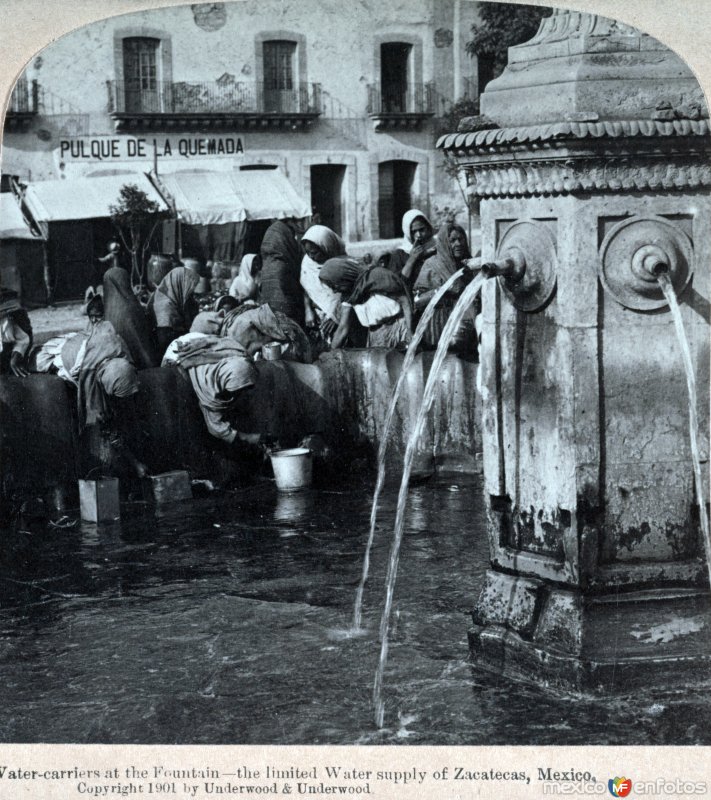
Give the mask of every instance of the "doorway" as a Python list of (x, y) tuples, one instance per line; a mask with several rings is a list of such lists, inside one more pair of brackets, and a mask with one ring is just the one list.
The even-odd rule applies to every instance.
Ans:
[(296, 42), (283, 40), (276, 40), (263, 42), (264, 105), (264, 112), (272, 112), (293, 113), (299, 110), (295, 101), (296, 94), (295, 89), (295, 64)]
[(319, 223), (328, 227), (341, 236), (344, 228), (343, 200), (342, 196), (346, 167), (341, 165), (329, 165), (311, 165), (311, 203), (313, 216), (318, 218)]
[(129, 113), (158, 113), (162, 110), (160, 98), (158, 68), (158, 54), (161, 40), (155, 38), (139, 37), (128, 37), (123, 39), (123, 58), (125, 111)]
[(384, 239), (395, 238), (402, 235), (401, 224), (403, 215), (413, 206), (413, 187), (417, 166), (416, 162), (401, 160), (393, 160), (379, 163), (379, 192), (378, 201), (379, 223), (379, 236)]
[(381, 87), (382, 113), (405, 113), (408, 109), (408, 75), (412, 45), (405, 43), (394, 42), (381, 44)]

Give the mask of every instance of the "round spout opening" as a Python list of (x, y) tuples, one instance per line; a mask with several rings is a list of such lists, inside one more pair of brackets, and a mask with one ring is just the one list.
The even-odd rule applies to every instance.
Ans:
[(670, 271), (669, 264), (662, 261), (658, 261), (650, 266), (650, 271), (653, 275), (657, 277), (661, 275), (668, 275)]
[(665, 249), (655, 244), (648, 244), (639, 248), (634, 254), (632, 258), (632, 270), (635, 276), (640, 280), (646, 283), (655, 283), (661, 275), (669, 275), (673, 271), (672, 260)]

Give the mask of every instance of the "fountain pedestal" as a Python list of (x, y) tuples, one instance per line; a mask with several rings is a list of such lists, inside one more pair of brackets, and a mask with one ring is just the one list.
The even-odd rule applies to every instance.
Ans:
[(539, 268), (520, 283), (500, 276), (487, 282), (482, 294), (484, 324), (481, 347), (484, 470), (491, 566), (475, 609), (470, 641), (474, 662), (504, 673), (579, 688), (621, 688), (688, 669), (695, 674), (711, 657), (711, 607), (699, 516), (690, 451), (688, 397), (680, 350), (668, 308), (652, 272), (665, 258), (681, 304), (698, 383), (701, 454), (708, 469), (709, 258), (711, 213), (708, 115), (699, 85), (679, 57), (646, 34), (594, 15), (559, 11), (544, 21), (533, 41), (509, 50), (509, 67), (482, 95), (482, 117), (469, 120), (469, 128), (442, 137), (438, 145), (457, 158), (468, 179), (470, 196), (481, 199), (483, 260), (503, 259), (517, 250)]

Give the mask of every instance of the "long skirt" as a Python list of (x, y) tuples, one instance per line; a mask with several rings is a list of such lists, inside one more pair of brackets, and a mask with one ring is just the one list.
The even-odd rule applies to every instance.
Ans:
[(412, 338), (412, 334), (406, 321), (402, 315), (375, 327), (368, 328), (367, 347), (380, 347), (392, 349), (401, 348), (406, 348)]
[[(445, 326), (456, 304), (458, 298), (446, 296), (438, 305), (426, 329), (422, 342), (423, 349), (436, 349)], [(479, 303), (475, 302), (465, 313), (449, 347), (456, 349), (469, 352), (471, 348), (476, 352), (476, 334), (474, 328), (474, 321)]]

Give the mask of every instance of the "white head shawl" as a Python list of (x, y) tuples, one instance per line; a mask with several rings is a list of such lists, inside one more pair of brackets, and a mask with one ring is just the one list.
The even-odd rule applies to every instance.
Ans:
[(257, 296), (262, 277), (259, 274), (255, 276), (252, 275), (252, 267), (256, 254), (251, 253), (245, 255), (241, 261), (238, 275), (235, 278), (229, 288), (229, 295), (243, 301), (243, 300), (255, 298)]
[[(321, 265), (312, 260), (309, 256), (305, 255), (302, 260), (300, 274), (300, 284), (317, 309), (317, 313), (335, 321), (338, 319), (338, 309), (341, 299), (339, 293), (335, 292), (320, 281), (319, 276)], [(308, 241), (321, 249), (327, 260), (339, 256), (345, 255), (346, 251), (345, 241), (331, 229), (322, 225), (313, 225), (306, 232), (302, 238), (302, 243)]]
[(413, 244), (411, 236), (411, 227), (416, 219), (421, 218), (432, 228), (431, 224), (426, 215), (418, 209), (410, 209), (404, 215), (402, 221), (402, 229), (404, 236), (403, 243), (399, 246), (404, 252), (409, 254), (412, 250)]
[(312, 225), (305, 233), (302, 238), (302, 242), (309, 242), (320, 248), (323, 252), (327, 260), (341, 255), (345, 255), (346, 251), (345, 241), (331, 229), (326, 226), (320, 225)]

